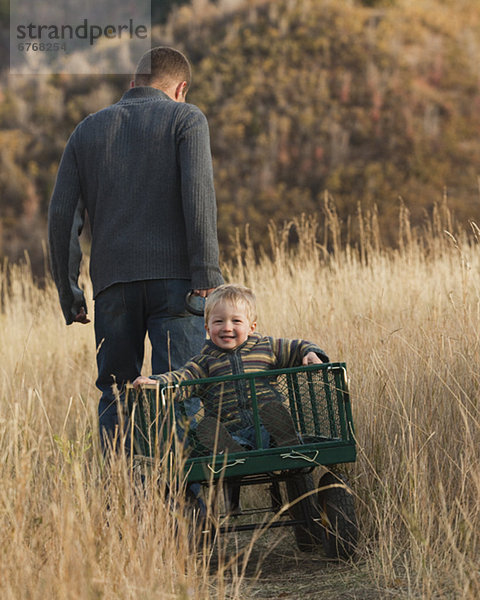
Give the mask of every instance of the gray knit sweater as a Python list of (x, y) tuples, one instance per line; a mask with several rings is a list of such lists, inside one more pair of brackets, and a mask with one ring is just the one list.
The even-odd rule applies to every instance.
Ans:
[(126, 92), (119, 102), (87, 117), (74, 130), (63, 153), (49, 210), (49, 241), (52, 271), (67, 324), (71, 322), (81, 305), (85, 305), (83, 293), (78, 287), (78, 231), (81, 227), (79, 204), (85, 206), (89, 218), (92, 235), (90, 268), (94, 297), (113, 283), (166, 278), (189, 279), (193, 289), (214, 287), (223, 282), (218, 263), (218, 248), (216, 224), (216, 207), (207, 119), (195, 105), (173, 101), (161, 91), (151, 87), (135, 87)]

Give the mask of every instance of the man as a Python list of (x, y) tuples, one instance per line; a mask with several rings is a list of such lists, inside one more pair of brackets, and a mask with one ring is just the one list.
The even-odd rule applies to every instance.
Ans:
[(186, 360), (200, 351), (205, 337), (202, 318), (186, 312), (185, 297), (189, 290), (202, 299), (223, 282), (218, 263), (215, 198), (208, 127), (205, 116), (197, 107), (184, 102), (191, 78), (190, 64), (182, 53), (167, 47), (157, 47), (146, 53), (139, 61), (132, 86), (117, 103), (86, 117), (70, 136), (62, 157), (49, 210), (49, 239), (52, 269), (66, 323), (88, 323), (85, 298), (77, 283), (80, 256), (78, 236), (82, 229), (84, 207), (88, 215), (92, 236), (90, 268), (95, 304), (95, 327), (98, 373), (97, 386), (102, 393), (99, 405), (99, 419), (102, 447), (115, 436), (118, 425), (117, 403), (112, 385), (122, 391), (124, 384), (140, 375), (144, 354), (144, 343), (147, 332), (152, 344), (152, 372), (162, 372), (180, 367)]

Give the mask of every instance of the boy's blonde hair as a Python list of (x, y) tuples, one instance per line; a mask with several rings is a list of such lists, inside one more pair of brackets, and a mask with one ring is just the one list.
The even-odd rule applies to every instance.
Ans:
[(205, 307), (205, 323), (208, 324), (209, 317), (214, 307), (221, 302), (228, 302), (235, 306), (240, 304), (244, 307), (248, 318), (251, 324), (256, 321), (256, 298), (254, 292), (249, 288), (245, 286), (236, 284), (224, 284), (216, 288), (209, 295), (206, 300)]

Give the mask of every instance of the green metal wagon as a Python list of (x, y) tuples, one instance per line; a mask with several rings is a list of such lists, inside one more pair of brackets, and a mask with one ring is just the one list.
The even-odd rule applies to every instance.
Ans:
[[(357, 529), (353, 495), (344, 476), (339, 473), (338, 465), (356, 461), (356, 448), (345, 363), (327, 363), (182, 382), (176, 386), (148, 385), (136, 392), (131, 388), (127, 391), (126, 404), (129, 415), (135, 461), (147, 463), (168, 455), (170, 468), (175, 469), (189, 484), (198, 483), (205, 487), (213, 485), (233, 490), (252, 485), (267, 485), (270, 505), (240, 511), (219, 530), (223, 532), (247, 530), (262, 527), (293, 527), (298, 548), (311, 552), (321, 545), (329, 558), (348, 558), (354, 554), (357, 540)], [(242, 394), (244, 410), (249, 411), (255, 443), (239, 452), (229, 452), (217, 447), (209, 447), (200, 441), (197, 429), (206, 417), (206, 407), (212, 406), (211, 389), (217, 390), (223, 383), (236, 386)], [(259, 405), (267, 388), (275, 393), (275, 398), (289, 410), (297, 435), (288, 445), (278, 445), (271, 438), (266, 441), (260, 416)], [(273, 512), (274, 518), (257, 522), (241, 523), (240, 515)], [(186, 400), (193, 398), (197, 406), (193, 411)], [(220, 407), (222, 401), (221, 394), (215, 399)]]

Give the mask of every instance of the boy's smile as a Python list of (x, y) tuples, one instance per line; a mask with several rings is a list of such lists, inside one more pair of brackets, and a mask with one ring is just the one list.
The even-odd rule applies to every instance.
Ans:
[(234, 304), (222, 301), (216, 304), (210, 313), (206, 329), (213, 343), (225, 350), (232, 350), (244, 343), (247, 339), (249, 334), (255, 330), (256, 322), (251, 323), (248, 317), (245, 307), (240, 304)]

